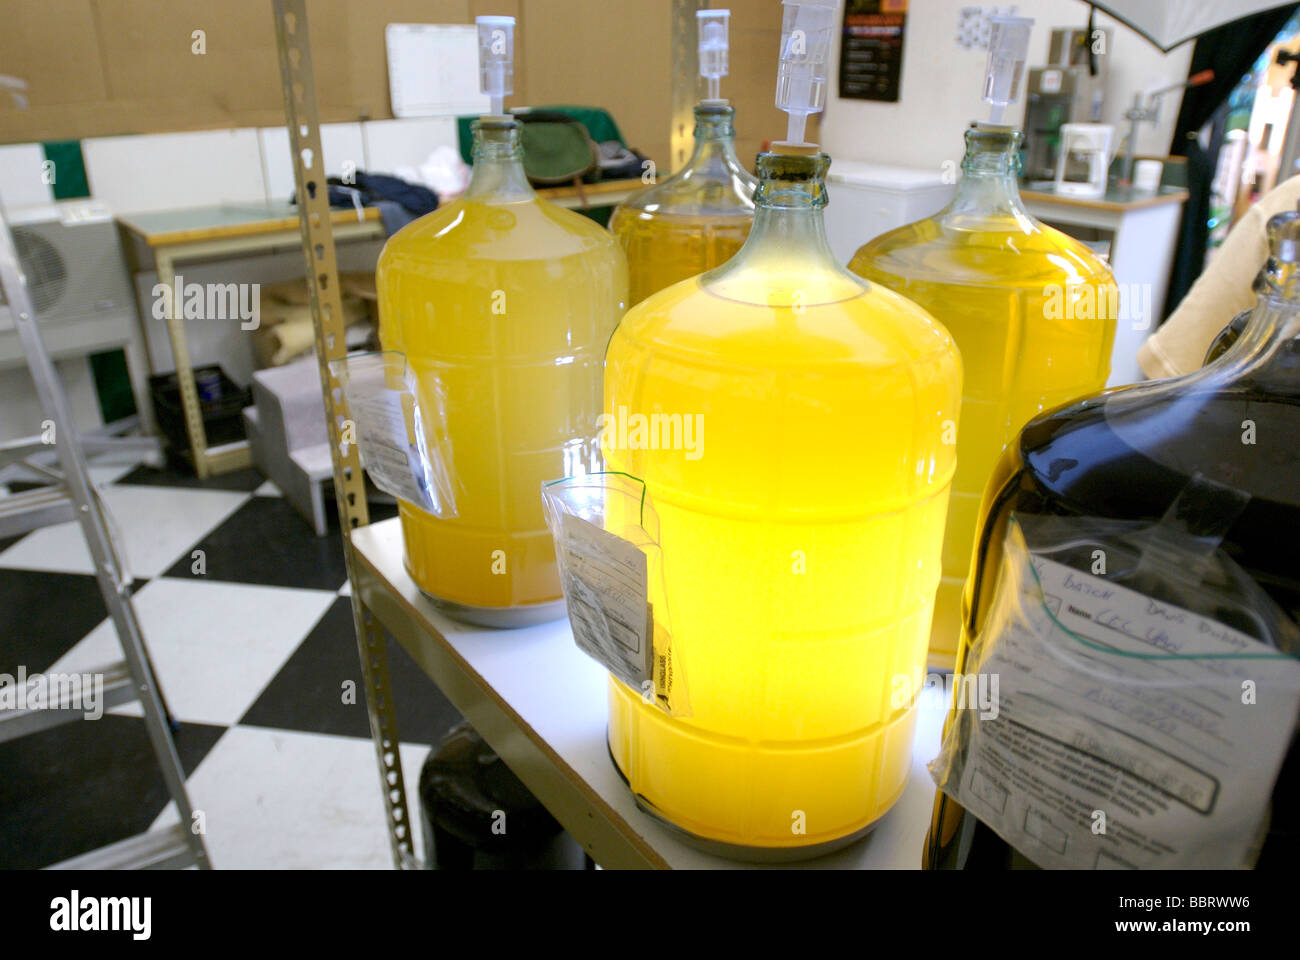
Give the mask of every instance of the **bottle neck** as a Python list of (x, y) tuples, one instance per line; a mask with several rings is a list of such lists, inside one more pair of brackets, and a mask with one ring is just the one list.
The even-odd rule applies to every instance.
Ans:
[(531, 199), (536, 195), (523, 169), (523, 153), (520, 122), (508, 117), (484, 117), (472, 123), (473, 144), (472, 148), (473, 166), (471, 179), (463, 196), (483, 201), (508, 202)]
[(1279, 396), (1300, 397), (1300, 299), (1275, 290), (1260, 291), (1257, 305), (1240, 337), (1224, 355), (1200, 371), (1203, 376), (1218, 383), (1229, 381), (1234, 385), (1252, 387), (1266, 393)]
[(744, 245), (731, 260), (703, 277), (704, 287), (721, 296), (774, 307), (807, 306), (840, 301), (861, 293), (864, 284), (837, 262), (827, 239), (822, 211), (827, 202), (825, 175), (831, 161), (822, 153), (770, 152), (758, 155), (758, 186), (754, 193), (755, 219)]
[(695, 106), (694, 150), (686, 165), (686, 169), (716, 164), (737, 169), (743, 168), (735, 152), (734, 108), (725, 101), (703, 101)]
[(944, 214), (1017, 214), (1030, 217), (1019, 194), (1018, 179), (1021, 167), (1020, 156), (1021, 134), (1015, 128), (976, 123), (965, 133), (966, 151), (961, 166), (962, 174), (953, 200)]
[(758, 159), (759, 182), (755, 192), (755, 224), (750, 236), (755, 238), (754, 248), (765, 249), (775, 247), (803, 256), (835, 262), (827, 240), (822, 211), (827, 203), (825, 176), (831, 160), (824, 154), (805, 155), (764, 153)]

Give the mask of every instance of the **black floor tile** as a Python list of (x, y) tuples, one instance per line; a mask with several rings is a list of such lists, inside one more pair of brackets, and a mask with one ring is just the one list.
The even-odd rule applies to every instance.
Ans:
[(201, 480), (186, 467), (170, 463), (160, 469), (142, 464), (114, 482), (120, 484), (210, 489), (240, 492), (251, 492), (265, 482), (265, 478), (255, 468), (247, 468), (217, 475)]
[[(368, 499), (369, 523), (375, 523), (398, 516), (398, 509), (395, 503)], [(339, 531), (337, 500), (334, 495), (332, 482), (326, 486), (325, 494), (326, 520), (332, 535), (337, 535)]]
[(10, 537), (0, 538), (0, 552), (2, 552), (15, 544), (26, 536), (25, 533)]
[(278, 497), (253, 497), (184, 554), (164, 576), (184, 579), (193, 578), (191, 556), (194, 549), (204, 550), (206, 558), (206, 572), (203, 578), (252, 584), (319, 589), (334, 591), (340, 588), (347, 578), (341, 538), (336, 534), (318, 537), (287, 501)]
[(0, 568), (0, 672), (12, 674), (17, 665), (23, 664), (29, 673), (44, 671), (72, 648), (92, 629), (108, 616), (95, 577), (88, 575)]
[(4, 485), (9, 489), (11, 494), (16, 494), (53, 485), (49, 482), (43, 481), (11, 481)]
[[(0, 869), (31, 869), (49, 865), (145, 831), (170, 800), (141, 718), (106, 715), (95, 721), (77, 721), (0, 745), (0, 840)], [(224, 733), (226, 727), (184, 723), (174, 737), (187, 777)]]
[[(371, 736), (349, 598), (339, 598), (333, 605), (246, 713), (240, 724), (326, 734), (366, 737)], [(433, 744), (460, 719), (459, 713), (395, 641), (387, 644), (391, 680), (396, 705), (398, 733), (402, 742)], [(356, 695), (354, 704), (343, 703), (343, 683), (351, 680)]]

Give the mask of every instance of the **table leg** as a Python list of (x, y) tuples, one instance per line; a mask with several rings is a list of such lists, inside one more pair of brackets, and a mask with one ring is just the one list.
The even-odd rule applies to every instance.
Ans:
[[(177, 302), (177, 297), (166, 298), (166, 323), (180, 391), (180, 396), (192, 458), (197, 476), (201, 479), (208, 477), (207, 441), (186, 339), (182, 302)], [(155, 254), (159, 284), (168, 289), (175, 290), (175, 271), (171, 251), (165, 248), (157, 248)]]

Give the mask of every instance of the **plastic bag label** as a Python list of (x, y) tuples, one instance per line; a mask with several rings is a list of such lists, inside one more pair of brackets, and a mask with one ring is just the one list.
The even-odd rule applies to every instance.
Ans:
[(1268, 811), (1268, 795), (1289, 745), (1300, 705), (1300, 662), (1231, 627), (1032, 553), (1008, 535), (1001, 580), (983, 634), (968, 659), (968, 671), (998, 677), (998, 708), (992, 720), (961, 710), (931, 770), (942, 789), (1035, 863), (1044, 868), (1196, 868), (1249, 866)]
[(407, 437), (407, 417), (403, 407), (403, 397), (410, 395), (401, 392), (384, 390), (372, 392), (354, 391), (349, 395), (350, 410), (355, 421), (357, 442), (363, 465), (378, 487), (396, 497), (432, 511), (434, 504), (417, 478), (426, 471), (416, 443), (401, 441)]
[(647, 557), (637, 546), (573, 514), (563, 513), (560, 517), (561, 536), (556, 543), (563, 554), (560, 565), (570, 620), (576, 645), (635, 690), (651, 690), (654, 680), (653, 617), (648, 601)]
[(399, 499), (413, 504), (438, 518), (456, 517), (455, 476), (446, 424), (444, 390), (435, 377), (427, 377), (423, 388), (401, 352), (388, 351), (355, 355), (331, 362), (331, 368), (344, 392), (362, 465), (377, 487)]

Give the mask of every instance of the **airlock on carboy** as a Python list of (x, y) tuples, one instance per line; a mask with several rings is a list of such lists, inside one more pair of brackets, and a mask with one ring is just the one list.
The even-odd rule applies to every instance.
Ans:
[(933, 216), (872, 238), (855, 253), (848, 266), (858, 275), (913, 299), (949, 329), (962, 353), (965, 381), (960, 423), (955, 436), (957, 458), (944, 541), (943, 575), (936, 598), (930, 646), (930, 665), (944, 670), (954, 667), (963, 623), (963, 599), (983, 494), (1005, 448), (1031, 416), (1103, 387), (1108, 377), (1115, 330), (1115, 286), (1109, 269), (1085, 244), (1037, 221), (1023, 204), (1018, 185), (1021, 133), (1004, 115), (1022, 91), (1032, 19), (996, 15), (991, 22), (982, 98), (989, 106), (989, 119), (972, 122), (966, 131), (961, 177), (951, 203)]
[(473, 122), (473, 171), (465, 193), (390, 236), (379, 259), (376, 277), (384, 357), (402, 357), (410, 388), (397, 406), (348, 402), (361, 414), (378, 410), (406, 433), (377, 448), (380, 462), (422, 445), (441, 466), (430, 475), (448, 489), (445, 498), (398, 495), (407, 569), (418, 587), (452, 617), (486, 626), (517, 627), (563, 614), (554, 547), (543, 518), (538, 490), (542, 481), (583, 468), (594, 469), (604, 347), (625, 306), (627, 264), (615, 240), (594, 221), (539, 198), (523, 171), (522, 123), (505, 112), (504, 99), (513, 92), (514, 18), (478, 17), (480, 90), (489, 98), (490, 112)]
[(729, 259), (741, 247), (753, 223), (753, 191), (757, 182), (735, 155), (734, 108), (721, 95), (721, 79), (728, 74), (730, 10), (710, 9), (697, 11), (699, 77), (704, 81), (706, 96), (695, 105), (694, 150), (684, 167), (630, 197), (615, 210), (609, 226), (628, 254), (630, 273), (629, 304), (634, 305), (660, 290), (714, 268)]
[(783, 0), (783, 19), (780, 60), (775, 101), (777, 108), (789, 114), (786, 143), (804, 145), (807, 116), (823, 111), (826, 99), (827, 63), (838, 0)]
[(476, 20), (479, 48), (480, 91), (490, 97), (490, 115), (499, 116), (504, 114), (503, 98), (513, 93), (513, 63), (515, 18), (507, 16), (478, 16)]
[[(944, 421), (955, 421), (960, 393), (959, 358), (949, 335), (914, 303), (850, 274), (831, 254), (822, 219), (828, 158), (805, 140), (806, 117), (822, 108), (835, 3), (787, 3), (776, 101), (792, 115), (789, 141), (759, 155), (754, 225), (740, 251), (721, 266), (661, 291), (631, 309), (609, 343), (605, 376), (605, 473), (547, 487), (548, 517), (561, 540), (576, 527), (589, 535), (571, 551), (579, 574), (594, 543), (624, 541), (624, 569), (645, 570), (645, 590), (614, 594), (606, 621), (643, 629), (648, 604), (654, 643), (618, 645), (653, 658), (626, 668), (609, 661), (609, 752), (640, 804), (708, 848), (747, 859), (800, 859), (841, 846), (869, 829), (898, 798), (908, 782), (917, 703), (894, 683), (921, 677), (954, 452), (944, 441)], [(595, 620), (590, 602), (599, 589), (573, 588), (565, 575), (576, 635)], [(616, 425), (680, 422), (679, 443), (662, 431), (659, 442), (638, 443)], [(603, 529), (593, 532), (567, 518), (571, 513)]]
[(991, 105), (989, 123), (1001, 126), (1004, 109), (1018, 98), (1024, 75), (1029, 39), (1034, 21), (1030, 18), (1010, 16), (996, 16), (991, 19), (988, 52), (982, 100)]
[(720, 80), (729, 73), (729, 31), (730, 9), (709, 9), (697, 11), (698, 53), (699, 75), (707, 81), (707, 101), (720, 101)]

